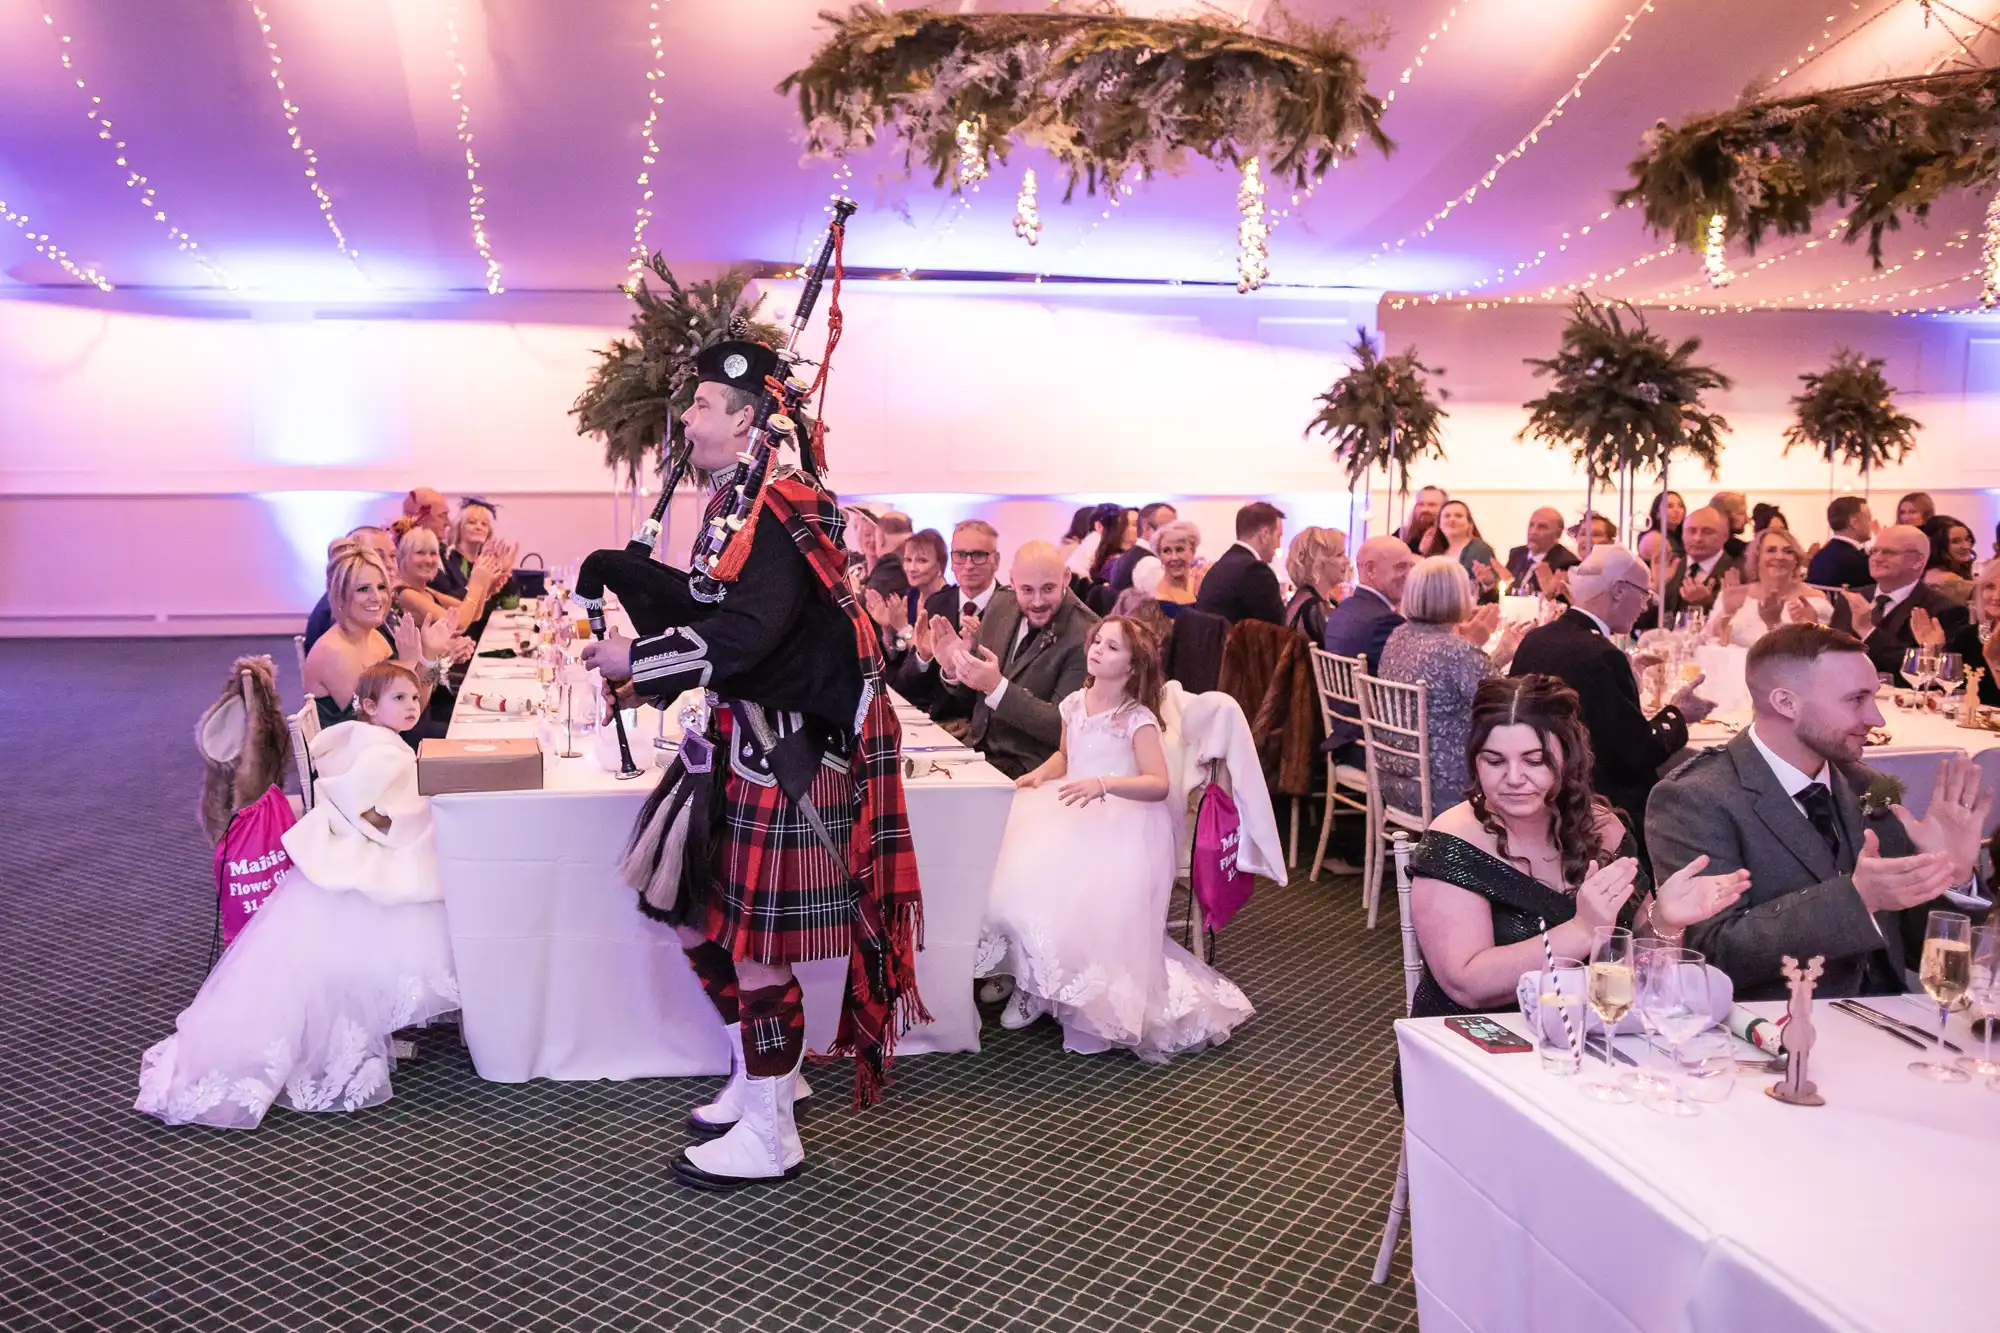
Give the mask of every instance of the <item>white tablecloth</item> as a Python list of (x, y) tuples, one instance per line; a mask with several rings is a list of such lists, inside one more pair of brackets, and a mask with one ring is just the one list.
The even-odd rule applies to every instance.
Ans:
[[(725, 1073), (729, 1062), (721, 1030), (670, 929), (643, 917), (615, 871), (637, 812), (658, 773), (621, 783), (591, 754), (563, 761), (545, 739), (545, 791), (443, 795), (432, 800), (448, 921), (459, 973), (466, 1043), (480, 1076), (493, 1080), (627, 1078)], [(905, 1036), (898, 1054), (980, 1049), (972, 973), (992, 870), (1013, 794), (1012, 781), (982, 762), (956, 763), (905, 783), (926, 916), (925, 946), (918, 960), (919, 990), (935, 1021)], [(455, 738), (535, 735), (536, 720), (478, 715), (462, 701), (472, 691), (539, 694), (530, 666), (475, 657), (451, 733)], [(846, 965), (836, 960), (802, 966), (809, 1046), (822, 1050), (833, 1041)], [(953, 745), (948, 735), (904, 706), (905, 747)], [(657, 719), (646, 709), (632, 736), (637, 763), (650, 765)], [(497, 615), (481, 647), (512, 644), (506, 619)]]
[[(1689, 1120), (1671, 1120), (1638, 1105), (1605, 1105), (1582, 1096), (1574, 1079), (1543, 1075), (1534, 1054), (1488, 1055), (1434, 1018), (1397, 1024), (1403, 1074), (1414, 1271), (1424, 1333), (1688, 1333), (1789, 1333), (1793, 1330), (1970, 1330), (1996, 1327), (1990, 1268), (1996, 1240), (1992, 1203), (2000, 1194), (2000, 1096), (1983, 1084), (1933, 1085), (1904, 1071), (1919, 1052), (1821, 1004), (1810, 1073), (1828, 1102), (1821, 1108), (1786, 1107), (1762, 1094), (1774, 1075), (1740, 1076), (1732, 1097)], [(1869, 1002), (1923, 1026), (1923, 1011), (1905, 1000)], [(1975, 1044), (1956, 1018), (1953, 1036), (1970, 1051)], [(1519, 1014), (1501, 1020), (1525, 1032)]]

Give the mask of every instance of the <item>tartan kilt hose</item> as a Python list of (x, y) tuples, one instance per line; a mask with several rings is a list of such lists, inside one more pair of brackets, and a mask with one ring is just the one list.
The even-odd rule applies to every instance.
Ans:
[(827, 851), (798, 807), (772, 782), (764, 786), (731, 769), (725, 782), (722, 824), (712, 856), (713, 869), (703, 901), (690, 914), (691, 922), (734, 957), (771, 965), (847, 957), (851, 953), (855, 887), (846, 862), (855, 816), (855, 789), (848, 769), (821, 762), (808, 793), (841, 855), (838, 860)]

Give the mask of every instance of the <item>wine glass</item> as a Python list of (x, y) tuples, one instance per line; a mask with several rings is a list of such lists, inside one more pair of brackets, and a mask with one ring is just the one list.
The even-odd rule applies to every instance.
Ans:
[[(1906, 649), (1901, 665), (1901, 673), (1908, 686), (1914, 691), (1920, 691), (1926, 650), (1919, 645)], [(1917, 702), (1905, 706), (1921, 707)], [(1915, 700), (1917, 696), (1912, 694), (1909, 698)]]
[(1986, 1018), (1982, 1053), (1978, 1056), (1965, 1055), (1958, 1058), (1958, 1067), (1970, 1074), (1985, 1076), (2000, 1075), (2000, 1063), (1993, 1059), (1993, 1029), (2000, 1024), (2000, 924), (1989, 923), (1973, 927), (1970, 938), (1969, 973), (1967, 993), (1972, 1003)]
[[(1968, 994), (1971, 966), (1971, 922), (1965, 914), (1933, 910), (1928, 917), (1919, 972), (1920, 984), (1938, 1006), (1940, 1044), (1943, 1039), (1949, 1012)], [(1969, 1082), (1969, 1074), (1942, 1058), (1934, 1060), (1913, 1061), (1906, 1067), (1914, 1074), (1942, 1083)]]
[(1963, 657), (1958, 653), (1939, 652), (1935, 655), (1933, 677), (1944, 695), (1943, 711), (1950, 713), (1952, 696), (1965, 684)]
[(1604, 1078), (1585, 1082), (1583, 1091), (1596, 1100), (1613, 1103), (1628, 1103), (1633, 1099), (1617, 1078), (1613, 1040), (1615, 1028), (1634, 1004), (1633, 939), (1631, 931), (1616, 927), (1596, 927), (1592, 933), (1592, 946), (1587, 981), (1587, 1000), (1591, 1009), (1604, 1024)]
[(1671, 1056), (1671, 1098), (1654, 1098), (1645, 1103), (1652, 1109), (1672, 1117), (1690, 1117), (1700, 1113), (1700, 1107), (1685, 1097), (1680, 1073), (1683, 1046), (1711, 1025), (1712, 1017), (1705, 957), (1699, 952), (1682, 948), (1660, 947), (1643, 954), (1644, 969), (1638, 980), (1638, 1003), (1650, 1012), (1652, 1023), (1667, 1042)]
[[(1657, 1055), (1656, 1046), (1660, 1036), (1650, 1010), (1644, 1004), (1635, 1002), (1634, 1008), (1644, 1032), (1646, 1062), (1620, 1076), (1621, 1080), (1631, 1089), (1645, 1096), (1661, 1095), (1670, 1091), (1671, 1085), (1668, 1078), (1654, 1071), (1650, 1066)], [(1636, 1001), (1638, 984), (1649, 964), (1648, 955), (1666, 946), (1655, 940), (1635, 940), (1633, 947), (1633, 963)]]

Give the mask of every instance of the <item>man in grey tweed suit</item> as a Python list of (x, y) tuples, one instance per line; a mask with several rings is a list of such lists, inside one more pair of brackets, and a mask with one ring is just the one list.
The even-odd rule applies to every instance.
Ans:
[(1960, 909), (1943, 895), (1972, 883), (1983, 823), (1995, 799), (1970, 760), (1959, 754), (1944, 762), (1922, 820), (1903, 808), (1864, 814), (1861, 797), (1877, 775), (1861, 763), (1868, 731), (1884, 721), (1876, 705), (1877, 676), (1863, 644), (1850, 635), (1814, 624), (1793, 624), (1766, 634), (1750, 651), (1746, 670), (1754, 722), (1724, 746), (1707, 750), (1657, 784), (1646, 809), (1646, 835), (1657, 878), (1664, 879), (1700, 855), (1710, 857), (1709, 874), (1748, 869), (1751, 888), (1733, 907), (1689, 929), (1687, 942), (1733, 979), (1738, 1000), (1784, 998), (1780, 958), (1827, 958), (1817, 994), (1831, 998), (1904, 991), (1904, 970), (1918, 963), (1928, 911)]

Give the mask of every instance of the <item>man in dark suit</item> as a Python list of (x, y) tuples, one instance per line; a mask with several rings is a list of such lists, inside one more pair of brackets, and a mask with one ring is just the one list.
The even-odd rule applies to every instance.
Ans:
[(1827, 959), (1816, 994), (1828, 998), (1903, 992), (1903, 972), (1920, 959), (1926, 917), (1947, 891), (1970, 883), (1993, 793), (1983, 789), (1978, 768), (1961, 754), (1944, 762), (1923, 820), (1900, 808), (1870, 817), (1860, 798), (1876, 775), (1861, 763), (1869, 729), (1881, 724), (1874, 667), (1854, 637), (1814, 624), (1790, 624), (1768, 632), (1749, 651), (1746, 676), (1755, 714), (1750, 728), (1681, 766), (1655, 788), (1647, 812), (1648, 842), (1658, 880), (1705, 855), (1709, 873), (1750, 872), (1750, 889), (1735, 905), (1688, 929), (1688, 942), (1733, 979), (1738, 1000), (1783, 999), (1782, 957)]
[(1682, 685), (1668, 705), (1650, 718), (1642, 711), (1633, 666), (1611, 636), (1628, 634), (1647, 599), (1649, 583), (1645, 566), (1620, 546), (1599, 546), (1567, 573), (1571, 608), (1555, 620), (1526, 633), (1514, 654), (1510, 675), (1544, 674), (1558, 678), (1577, 692), (1595, 756), (1595, 790), (1628, 816), (1636, 833), (1641, 829), (1647, 800), (1666, 760), (1687, 744), (1687, 724), (1707, 716), (1714, 706), (1693, 693), (1700, 680)]
[(1261, 620), (1280, 625), (1284, 624), (1285, 603), (1276, 574), (1269, 565), (1282, 545), (1284, 514), (1273, 505), (1263, 502), (1253, 502), (1238, 509), (1235, 522), (1236, 541), (1205, 573), (1195, 605), (1234, 624), (1243, 620)]
[(1723, 516), (1726, 526), (1724, 553), (1730, 560), (1741, 563), (1749, 545), (1740, 535), (1750, 519), (1750, 507), (1744, 493), (1724, 491), (1714, 495), (1708, 507)]
[(1863, 588), (1875, 581), (1870, 572), (1867, 545), (1873, 536), (1874, 522), (1866, 499), (1849, 495), (1835, 498), (1827, 507), (1827, 521), (1831, 534), (1828, 541), (1810, 560), (1806, 582), (1825, 588)]
[(1663, 598), (1665, 621), (1669, 626), (1681, 611), (1704, 610), (1712, 612), (1726, 573), (1741, 566), (1725, 550), (1729, 536), (1728, 519), (1713, 507), (1690, 511), (1683, 523), (1684, 560), (1670, 562), (1666, 571), (1666, 586)]
[[(1329, 613), (1323, 646), (1327, 652), (1342, 656), (1364, 658), (1370, 673), (1376, 672), (1388, 636), (1405, 621), (1399, 609), (1404, 587), (1417, 559), (1402, 540), (1394, 536), (1377, 536), (1364, 541), (1354, 559), (1356, 589)], [(1361, 742), (1359, 720), (1342, 705), (1337, 708), (1328, 748), (1335, 750)]]
[[(926, 618), (943, 621), (954, 632), (960, 629), (965, 616), (982, 616), (998, 589), (998, 534), (991, 524), (977, 518), (964, 520), (954, 527), (949, 556), (954, 581), (926, 600), (918, 615), (920, 624)], [(942, 686), (935, 661), (917, 656), (912, 647), (920, 625), (895, 625), (885, 634), (887, 666), (885, 677), (892, 688), (916, 705), (928, 708), (935, 704)], [(895, 607), (885, 602), (884, 608), (893, 624)]]
[(1107, 581), (1113, 593), (1122, 593), (1132, 587), (1134, 573), (1146, 559), (1157, 560), (1156, 542), (1158, 531), (1179, 519), (1174, 505), (1164, 502), (1153, 502), (1139, 509), (1138, 534), (1133, 546), (1118, 556), (1107, 571)]
[(1578, 557), (1561, 542), (1564, 527), (1561, 512), (1553, 508), (1543, 507), (1535, 510), (1528, 520), (1525, 544), (1512, 548), (1507, 559), (1509, 585), (1516, 595), (1534, 595), (1544, 570), (1555, 572), (1570, 568), (1578, 564)]
[(1044, 762), (1060, 746), (1062, 729), (1057, 703), (1085, 684), (1087, 635), (1099, 619), (1070, 593), (1062, 555), (1054, 546), (1036, 541), (1020, 548), (1012, 565), (1012, 587), (996, 591), (970, 642), (926, 620), (929, 644), (921, 633), (913, 651), (938, 663), (945, 690), (931, 714), (941, 720), (956, 716), (966, 717), (965, 740), (1003, 773), (1017, 778)]
[(1930, 551), (1929, 539), (1920, 528), (1898, 524), (1882, 529), (1869, 556), (1869, 567), (1874, 580), (1873, 588), (1846, 595), (1856, 632), (1862, 636), (1877, 673), (1892, 674), (1902, 684), (1901, 668), (1905, 652), (1918, 644), (1911, 613), (1921, 607), (1949, 637), (1958, 633), (1970, 620), (1965, 607), (1954, 604), (1922, 579)]
[(910, 586), (902, 561), (902, 549), (912, 535), (912, 524), (908, 515), (895, 511), (883, 511), (877, 519), (876, 558), (868, 574), (866, 586), (886, 598), (902, 597)]

